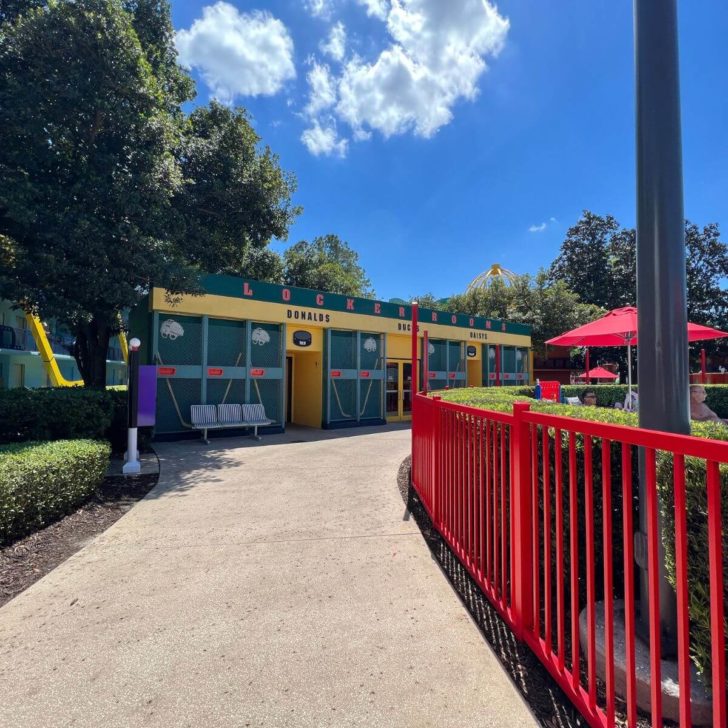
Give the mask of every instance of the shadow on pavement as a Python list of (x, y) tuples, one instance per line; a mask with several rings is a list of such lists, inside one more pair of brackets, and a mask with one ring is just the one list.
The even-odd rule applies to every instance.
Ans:
[(398, 476), (398, 485), (405, 504), (418, 526), (435, 560), (469, 612), (479, 630), (494, 652), (540, 724), (549, 728), (575, 728), (589, 725), (571, 705), (568, 699), (528, 647), (519, 643), (449, 547), (434, 527), (410, 482), (410, 457), (401, 464)]

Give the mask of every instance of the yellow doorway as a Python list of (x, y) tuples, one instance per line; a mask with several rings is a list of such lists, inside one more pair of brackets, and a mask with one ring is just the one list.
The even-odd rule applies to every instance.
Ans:
[(411, 419), (412, 393), (412, 365), (410, 361), (392, 360), (387, 360), (386, 367), (386, 385), (385, 394), (387, 422), (397, 422)]

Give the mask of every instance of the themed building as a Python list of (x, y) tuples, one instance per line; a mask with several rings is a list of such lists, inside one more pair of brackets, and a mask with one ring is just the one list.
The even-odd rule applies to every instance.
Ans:
[[(82, 383), (76, 362), (72, 354), (73, 336), (53, 320), (41, 321), (14, 306), (10, 301), (0, 299), (0, 389), (21, 388), (40, 388), (44, 387), (78, 385)], [(126, 365), (122, 351), (122, 344), (115, 336), (109, 347), (107, 355), (107, 385), (126, 384)]]
[[(217, 275), (202, 279), (204, 295), (169, 298), (163, 289), (153, 288), (145, 305), (134, 310), (130, 318), (131, 334), (142, 339), (142, 362), (157, 365), (157, 394), (156, 435), (167, 436), (190, 431), (190, 408), (192, 404), (263, 403), (267, 416), (283, 426), (290, 422), (317, 428), (380, 424), (410, 418), (412, 383), (410, 306)], [(428, 331), (429, 388), (524, 384), (530, 381), (530, 326), (420, 308), (420, 335)]]

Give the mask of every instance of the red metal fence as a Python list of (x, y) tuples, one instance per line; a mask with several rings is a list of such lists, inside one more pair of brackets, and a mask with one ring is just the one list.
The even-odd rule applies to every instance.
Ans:
[[(413, 403), (412, 481), (435, 526), (501, 616), (520, 639), (525, 640), (591, 726), (614, 726), (617, 700), (631, 727), (637, 724), (636, 638), (634, 541), (638, 479), (637, 450), (643, 449), (647, 497), (647, 557), (649, 580), (650, 707), (652, 726), (663, 726), (661, 679), (658, 562), (660, 557), (659, 496), (671, 503), (663, 513), (665, 547), (673, 561), (678, 610), (679, 725), (689, 727), (696, 714), (691, 702), (691, 653), (707, 667), (705, 679), (712, 690), (712, 726), (726, 727), (725, 564), (728, 534), (720, 512), (728, 507), (728, 469), (721, 474), (721, 465), (728, 462), (728, 443), (531, 412), (528, 404), (515, 404), (511, 414), (464, 406), (417, 394)], [(615, 628), (624, 633), (624, 654), (615, 653)], [(708, 552), (699, 552), (703, 533)]]

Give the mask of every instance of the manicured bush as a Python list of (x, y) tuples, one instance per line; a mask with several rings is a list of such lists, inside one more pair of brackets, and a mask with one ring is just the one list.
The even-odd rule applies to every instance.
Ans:
[(728, 385), (710, 384), (705, 385), (706, 395), (706, 403), (720, 418), (728, 418)]
[(44, 388), (35, 390), (15, 389), (0, 391), (0, 443), (82, 438), (97, 439), (108, 438), (115, 450), (123, 449), (125, 439), (126, 417), (126, 391), (117, 389), (102, 391), (79, 388)]
[[(700, 674), (709, 676), (711, 663), (710, 607), (706, 481), (705, 463), (698, 459), (686, 458), (686, 479), (689, 601), (691, 625), (691, 656)], [(671, 454), (657, 452), (657, 476), (665, 528), (663, 537), (666, 553), (667, 578), (675, 585), (674, 502), (673, 464)], [(613, 532), (613, 562), (615, 596), (623, 596), (622, 472), (620, 447), (613, 445), (610, 454), (611, 489)], [(475, 388), (440, 394), (444, 399), (496, 411), (509, 411), (514, 401), (522, 401), (529, 388)], [(531, 410), (545, 413), (619, 425), (638, 426), (637, 414), (605, 407), (575, 407), (531, 400)], [(596, 597), (602, 597), (601, 571), (604, 561), (601, 538), (602, 526), (601, 440), (594, 438), (592, 445), (592, 463), (595, 541), (596, 581)], [(728, 609), (728, 465), (720, 467), (722, 501), (724, 596), (724, 603)], [(579, 544), (585, 544), (584, 503), (584, 438), (577, 436), (575, 442), (577, 454), (577, 465)], [(568, 435), (562, 432), (561, 447), (564, 478), (564, 543), (569, 544), (568, 473)], [(692, 422), (691, 431), (694, 436), (723, 440), (728, 440), (728, 428), (721, 424)], [(602, 385), (593, 387), (603, 402), (623, 400), (626, 387)], [(637, 463), (637, 448), (632, 448), (633, 501), (633, 524), (637, 528), (639, 473)], [(550, 479), (552, 492), (552, 513), (554, 513), (554, 466), (555, 432), (551, 428), (549, 442)], [(705, 389), (715, 397), (709, 404), (717, 413), (720, 400), (728, 386), (708, 385)], [(584, 562), (580, 566), (580, 602), (584, 604), (585, 590)], [(555, 562), (552, 553), (552, 568), (563, 568)], [(542, 473), (538, 472), (540, 487), (543, 487)], [(583, 391), (584, 387), (566, 388)], [(567, 605), (569, 585), (566, 581)], [(540, 513), (540, 529), (544, 522)]]
[(72, 511), (91, 495), (102, 482), (109, 463), (110, 448), (107, 443), (89, 440), (61, 440), (53, 442), (32, 442), (0, 446), (0, 544), (9, 542), (40, 528)]
[[(697, 458), (685, 458), (687, 533), (688, 585), (691, 640), (691, 656), (699, 672), (710, 676), (712, 640), (710, 626), (710, 582), (708, 548), (708, 516), (706, 462)], [(673, 458), (662, 452), (657, 459), (658, 486), (661, 497), (661, 507), (665, 529), (663, 536), (666, 555), (666, 568), (668, 579), (672, 585), (676, 586), (675, 544), (674, 537), (674, 499)], [(721, 464), (719, 468), (721, 496), (723, 573), (724, 629), (728, 635), (728, 465)], [(715, 423), (693, 423), (693, 435), (726, 441), (728, 437), (728, 427)], [(726, 659), (728, 659), (728, 645), (726, 645)]]

